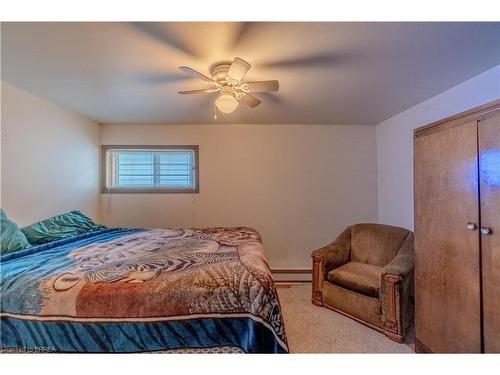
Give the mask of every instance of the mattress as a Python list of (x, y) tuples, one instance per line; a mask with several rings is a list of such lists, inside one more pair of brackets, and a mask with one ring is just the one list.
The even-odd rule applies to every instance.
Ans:
[(260, 234), (252, 228), (239, 227), (233, 228), (181, 229), (106, 229), (35, 247), (2, 256), (0, 271), (0, 350), (7, 352), (209, 352), (286, 353), (288, 349), (282, 314), (275, 286), (265, 257)]

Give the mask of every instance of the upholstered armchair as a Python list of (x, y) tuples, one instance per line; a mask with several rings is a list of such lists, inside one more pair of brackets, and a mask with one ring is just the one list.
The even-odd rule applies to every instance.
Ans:
[(383, 333), (393, 340), (399, 342), (404, 342), (406, 331), (413, 317), (413, 305), (410, 300), (413, 296), (414, 237), (412, 232), (402, 228), (378, 224), (356, 224), (345, 229), (333, 243), (312, 252), (313, 267), (312, 302), (316, 305), (325, 307), (341, 313)]

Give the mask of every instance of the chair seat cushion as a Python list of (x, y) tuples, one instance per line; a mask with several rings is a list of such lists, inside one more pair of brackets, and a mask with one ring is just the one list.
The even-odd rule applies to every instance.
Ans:
[(336, 285), (347, 289), (356, 292), (372, 297), (378, 298), (379, 294), (381, 272), (383, 268), (382, 267), (369, 264), (356, 262), (350, 262), (329, 272), (327, 276), (328, 281)]

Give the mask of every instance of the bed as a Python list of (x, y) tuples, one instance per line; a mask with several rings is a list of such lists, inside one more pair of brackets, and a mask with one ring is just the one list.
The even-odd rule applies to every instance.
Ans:
[(40, 351), (57, 352), (118, 352), (287, 353), (288, 349), (284, 325), (277, 293), (264, 254), (260, 235), (253, 228), (240, 227), (234, 228), (184, 229), (103, 229), (1, 256), (0, 307), (0, 349), (4, 352)]

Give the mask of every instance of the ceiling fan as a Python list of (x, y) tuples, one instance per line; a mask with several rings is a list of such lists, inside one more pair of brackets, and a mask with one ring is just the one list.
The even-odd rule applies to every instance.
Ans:
[(203, 89), (183, 91), (177, 92), (182, 95), (219, 92), (215, 103), (216, 108), (223, 113), (231, 113), (237, 108), (240, 102), (252, 108), (256, 107), (262, 102), (250, 94), (254, 92), (271, 92), (279, 90), (279, 84), (277, 80), (260, 81), (245, 81), (244, 79), (251, 66), (249, 63), (236, 56), (232, 62), (228, 61), (217, 62), (210, 67), (210, 72), (211, 78), (191, 68), (183, 66), (179, 68), (185, 72), (203, 80), (211, 84), (211, 86)]

